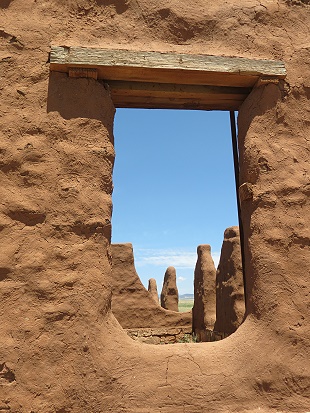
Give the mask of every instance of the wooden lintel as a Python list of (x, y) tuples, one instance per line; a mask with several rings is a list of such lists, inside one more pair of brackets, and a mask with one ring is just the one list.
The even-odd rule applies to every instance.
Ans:
[[(237, 86), (250, 87), (254, 85), (260, 76), (270, 76), (284, 78), (286, 74), (284, 64), (280, 61), (251, 59), (246, 58), (203, 55), (183, 54), (151, 52), (141, 52), (80, 47), (67, 47), (51, 46), (50, 64), (51, 70), (68, 72), (69, 67), (97, 68), (98, 72), (98, 78), (109, 80), (121, 80), (144, 81), (167, 83), (200, 84), (226, 86)], [(248, 84), (244, 84), (242, 78), (248, 78)], [(175, 81), (171, 83), (171, 71)], [(223, 83), (218, 81), (221, 74)], [(238, 79), (242, 83), (238, 85)]]
[(75, 67), (73, 68), (69, 67), (68, 69), (69, 77), (80, 78), (92, 78), (96, 80), (98, 79), (98, 73), (97, 69), (87, 68), (81, 68)]
[(139, 94), (153, 94), (162, 95), (166, 94), (183, 95), (196, 95), (194, 96), (203, 95), (217, 95), (236, 96), (241, 95), (246, 96), (251, 92), (251, 88), (220, 86), (198, 85), (193, 85), (173, 83), (165, 84), (167, 83), (142, 82), (114, 81), (110, 80), (107, 82), (109, 85), (111, 90), (116, 94), (130, 94), (134, 93)]
[(176, 109), (199, 110), (204, 110), (209, 111), (213, 110), (226, 111), (237, 111), (243, 102), (244, 101), (220, 101), (216, 99), (209, 101), (201, 101), (193, 99), (175, 99), (165, 100), (158, 98), (141, 98), (129, 97), (123, 99), (119, 101), (113, 99), (113, 102), (116, 108), (127, 108), (150, 109)]
[(259, 80), (274, 82), (287, 76), (283, 62), (279, 61), (218, 56), (134, 51), (78, 47), (52, 46), (50, 60), (50, 70), (68, 73), (72, 77), (90, 77), (102, 79), (110, 85), (111, 96), (116, 107), (168, 107), (194, 107), (198, 108), (232, 110), (237, 109)]
[(250, 88), (224, 87), (197, 85), (162, 84), (156, 83), (128, 82), (122, 81), (108, 81), (110, 93), (115, 107), (129, 107), (150, 108), (154, 107), (163, 108), (179, 108), (215, 110), (232, 110), (240, 106), (251, 90)]

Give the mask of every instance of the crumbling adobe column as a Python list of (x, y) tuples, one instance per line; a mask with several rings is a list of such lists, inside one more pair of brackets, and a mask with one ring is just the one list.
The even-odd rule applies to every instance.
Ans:
[(170, 266), (169, 266), (166, 271), (165, 273), (163, 285), (161, 295), (161, 306), (167, 310), (178, 311), (178, 291), (176, 283), (176, 271), (174, 267)]
[(197, 336), (199, 341), (209, 341), (209, 334), (207, 331), (213, 330), (215, 320), (216, 308), (216, 294), (215, 289), (216, 275), (216, 271), (211, 254), (211, 247), (207, 244), (197, 246), (197, 252), (198, 256), (194, 276), (194, 304), (192, 312), (193, 318), (193, 331)]
[(156, 303), (158, 304), (159, 302), (159, 298), (158, 293), (156, 280), (154, 278), (150, 278), (148, 282), (148, 291), (151, 296)]
[(216, 332), (224, 333), (224, 336), (232, 334), (239, 326), (243, 319), (245, 310), (242, 266), (240, 244), (239, 228), (236, 226), (225, 229), (224, 238), (222, 246), (220, 259), (216, 275), (216, 322), (214, 328)]

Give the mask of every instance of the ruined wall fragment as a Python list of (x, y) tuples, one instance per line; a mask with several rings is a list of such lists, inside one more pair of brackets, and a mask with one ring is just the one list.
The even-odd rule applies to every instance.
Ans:
[(215, 289), (216, 275), (216, 271), (211, 254), (211, 247), (207, 244), (199, 245), (197, 249), (197, 261), (194, 276), (194, 304), (192, 312), (193, 316), (193, 331), (197, 336), (199, 341), (209, 341), (210, 331), (213, 330), (216, 313), (216, 294)]
[(168, 267), (165, 273), (162, 290), (161, 295), (161, 306), (166, 309), (169, 310), (174, 311), (178, 311), (178, 291), (176, 283), (176, 271), (174, 267), (170, 266), (171, 267)]
[(112, 280), (111, 284), (112, 292), (112, 311), (115, 316), (123, 328), (129, 329), (140, 328), (154, 328), (152, 329), (188, 326), (187, 327), (191, 326), (191, 313), (178, 313), (163, 308), (154, 299), (142, 284), (135, 269), (132, 244), (128, 243), (124, 244), (111, 244), (112, 262)]
[(148, 282), (148, 291), (150, 295), (157, 304), (159, 303), (159, 299), (157, 287), (157, 283), (155, 279), (154, 278), (150, 278)]
[(224, 336), (232, 334), (239, 326), (243, 319), (245, 310), (242, 266), (240, 244), (239, 228), (235, 226), (226, 229), (224, 233), (224, 238), (222, 246), (220, 259), (216, 274), (216, 322), (214, 328), (215, 332), (224, 333)]

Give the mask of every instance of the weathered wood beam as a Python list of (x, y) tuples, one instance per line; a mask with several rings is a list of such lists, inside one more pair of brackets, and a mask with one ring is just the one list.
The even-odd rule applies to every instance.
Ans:
[(151, 93), (159, 96), (167, 94), (171, 95), (180, 96), (197, 97), (195, 96), (217, 95), (233, 97), (241, 95), (246, 96), (251, 92), (251, 88), (211, 86), (207, 85), (190, 85), (184, 84), (184, 85), (175, 83), (171, 84), (148, 82), (141, 82), (115, 81), (110, 80), (108, 83), (111, 90), (116, 94), (131, 94), (133, 93), (142, 95)]
[(116, 108), (128, 108), (151, 109), (176, 109), (199, 110), (218, 110), (225, 111), (238, 110), (243, 101), (237, 101), (233, 100), (229, 101), (220, 101), (217, 99), (210, 101), (203, 101), (192, 99), (170, 99), (164, 100), (161, 98), (149, 98), (143, 97), (139, 98), (131, 97), (125, 97), (125, 98), (115, 102), (113, 101)]
[(179, 108), (212, 110), (229, 110), (232, 108), (238, 108), (250, 92), (251, 88), (224, 87), (197, 85), (162, 84), (156, 83), (129, 82), (121, 81), (108, 81), (111, 97), (115, 107), (126, 107), (153, 108), (156, 102), (158, 108)]
[(78, 67), (98, 69), (98, 79), (115, 80), (123, 80), (153, 82), (229, 86), (252, 87), (256, 83), (260, 76), (285, 78), (286, 72), (283, 62), (279, 61), (250, 59), (238, 57), (231, 57), (185, 54), (150, 52), (141, 52), (121, 50), (114, 50), (80, 47), (51, 46), (50, 64), (51, 70), (68, 72), (69, 68)]
[(152, 52), (141, 52), (80, 47), (52, 46), (50, 60), (50, 70), (68, 73), (70, 77), (90, 77), (96, 79), (102, 79), (109, 84), (112, 99), (115, 107), (156, 108), (177, 108), (215, 110), (237, 110), (254, 86), (259, 86), (261, 80), (264, 84), (270, 82), (274, 83), (285, 77), (286, 71), (283, 63), (279, 61), (250, 59), (238, 57), (232, 57)]

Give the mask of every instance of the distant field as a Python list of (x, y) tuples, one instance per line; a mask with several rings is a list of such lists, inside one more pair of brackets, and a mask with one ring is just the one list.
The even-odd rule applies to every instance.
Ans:
[(194, 301), (193, 299), (184, 299), (180, 298), (179, 301), (179, 312), (184, 312), (191, 311), (192, 307), (193, 307)]

